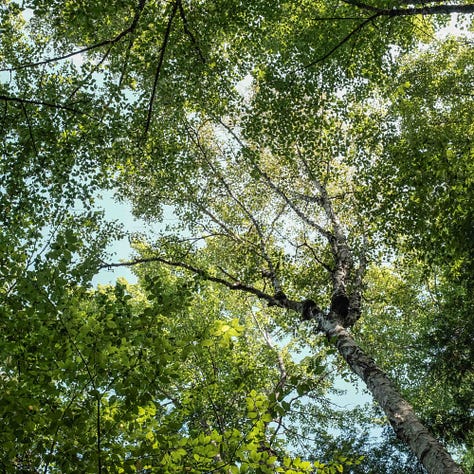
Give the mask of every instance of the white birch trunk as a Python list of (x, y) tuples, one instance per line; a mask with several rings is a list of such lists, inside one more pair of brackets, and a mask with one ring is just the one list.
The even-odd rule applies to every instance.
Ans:
[(366, 384), (368, 388), (385, 413), (397, 436), (409, 446), (430, 474), (463, 474), (462, 470), (455, 462), (443, 446), (432, 436), (428, 430), (419, 420), (410, 404), (402, 398), (393, 383), (383, 371), (377, 367), (376, 363), (361, 350), (347, 330), (335, 320), (319, 316), (320, 328), (329, 338), (334, 338), (338, 351), (351, 368)]

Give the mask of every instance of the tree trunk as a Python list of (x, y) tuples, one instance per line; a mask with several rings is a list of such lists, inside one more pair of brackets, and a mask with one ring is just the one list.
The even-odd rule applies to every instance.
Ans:
[(218, 277), (210, 275), (204, 270), (183, 262), (175, 262), (156, 256), (150, 258), (138, 259), (132, 262), (105, 264), (103, 268), (135, 265), (139, 263), (152, 262), (160, 262), (170, 266), (184, 268), (208, 280), (223, 285), (232, 290), (250, 293), (267, 302), (269, 306), (276, 306), (294, 311), (300, 314), (302, 320), (313, 320), (318, 323), (317, 331), (323, 331), (330, 340), (335, 340), (336, 347), (353, 372), (357, 374), (365, 383), (375, 399), (382, 408), (399, 439), (408, 445), (430, 474), (464, 474), (461, 468), (457, 465), (441, 443), (436, 440), (419, 420), (410, 404), (401, 397), (397, 389), (385, 373), (377, 367), (374, 360), (367, 356), (357, 344), (347, 330), (338, 322), (336, 314), (332, 311), (327, 315), (320, 310), (312, 300), (299, 301), (289, 300), (283, 292), (275, 296), (271, 296), (253, 287), (245, 285), (239, 282), (230, 282)]
[(411, 405), (402, 398), (393, 383), (383, 371), (377, 367), (374, 361), (363, 352), (345, 328), (336, 321), (319, 316), (320, 328), (329, 338), (334, 339), (339, 352), (351, 368), (366, 384), (375, 399), (383, 409), (389, 421), (398, 437), (409, 446), (430, 474), (444, 474), (451, 473), (462, 474), (463, 472), (443, 446), (434, 438), (416, 416)]

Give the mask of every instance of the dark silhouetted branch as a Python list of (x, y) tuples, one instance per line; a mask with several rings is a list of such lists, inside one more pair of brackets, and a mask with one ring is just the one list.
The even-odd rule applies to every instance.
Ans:
[(43, 106), (56, 109), (68, 111), (78, 115), (89, 115), (72, 107), (66, 105), (58, 104), (50, 102), (34, 100), (30, 99), (24, 99), (17, 97), (1, 95), (0, 93), (0, 100), (7, 102), (14, 102), (22, 105), (27, 104), (39, 106)]
[(156, 94), (158, 82), (161, 72), (164, 60), (164, 58), (171, 31), (173, 20), (175, 16), (178, 9), (179, 4), (179, 0), (174, 3), (168, 21), (167, 26), (165, 31), (163, 40), (162, 45), (160, 49), (160, 54), (155, 72), (154, 79), (151, 96), (149, 102), (147, 117), (144, 132), (144, 138), (146, 138), (151, 122), (152, 115), (153, 111), (153, 106)]
[(198, 42), (196, 38), (190, 29), (188, 23), (181, 1), (178, 1), (178, 5), (181, 19), (182, 19), (184, 32), (186, 33), (199, 56), (203, 64), (205, 64), (206, 60), (199, 46)]
[[(355, 0), (344, 0), (344, 3), (349, 4), (368, 11), (374, 12), (380, 16), (385, 16), (394, 17), (398, 16), (425, 15), (450, 14), (456, 13), (463, 14), (470, 14), (474, 13), (474, 4), (452, 4), (448, 5), (444, 4), (427, 6), (424, 2), (413, 2), (414, 4), (421, 3), (424, 5), (419, 7), (399, 8), (380, 8)], [(411, 2), (403, 2), (406, 4)], [(427, 2), (430, 3), (437, 3), (435, 2)]]
[(121, 32), (116, 36), (114, 38), (105, 40), (61, 56), (50, 58), (36, 62), (24, 64), (11, 68), (2, 69), (0, 72), (8, 71), (12, 71), (44, 65), (64, 60), (86, 52), (94, 50), (107, 45), (112, 45), (120, 41), (125, 36), (134, 31), (138, 23), (141, 13), (143, 10), (147, 0), (140, 0), (136, 13), (129, 27)]
[(142, 258), (127, 262), (113, 263), (106, 263), (100, 266), (99, 269), (108, 269), (118, 267), (129, 267), (149, 263), (162, 263), (168, 266), (185, 269), (197, 275), (201, 276), (204, 280), (215, 282), (233, 290), (238, 290), (252, 294), (262, 299), (279, 306), (274, 297), (259, 290), (251, 286), (243, 284), (237, 281), (231, 282), (219, 277), (214, 276), (209, 274), (207, 271), (184, 262), (171, 261), (161, 257), (155, 256), (156, 257)]
[(347, 35), (335, 46), (329, 51), (321, 57), (305, 65), (304, 67), (307, 68), (311, 67), (325, 60), (352, 38), (356, 34), (364, 28), (367, 24), (371, 22), (377, 18), (382, 15), (380, 13), (376, 13), (366, 19), (362, 22)]
[[(468, 4), (460, 5), (456, 4), (444, 5), (446, 4), (404, 8), (381, 8), (361, 2), (357, 0), (342, 0), (347, 4), (372, 13), (372, 15), (365, 19), (329, 51), (322, 56), (304, 66), (306, 68), (312, 67), (328, 58), (352, 38), (356, 34), (362, 30), (367, 24), (380, 17), (390, 17), (388, 18), (419, 15), (460, 14), (470, 14), (474, 13), (474, 4)], [(354, 20), (358, 17), (332, 17), (324, 18), (320, 17), (314, 18), (315, 21), (348, 20)], [(410, 2), (403, 2), (406, 4)]]

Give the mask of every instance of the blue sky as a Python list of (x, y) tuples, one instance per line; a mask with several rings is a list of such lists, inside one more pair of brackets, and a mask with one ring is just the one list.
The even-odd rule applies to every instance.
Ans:
[[(136, 219), (132, 214), (130, 205), (124, 202), (120, 203), (115, 200), (111, 193), (104, 195), (101, 200), (101, 206), (105, 211), (107, 220), (112, 221), (117, 221), (121, 223), (127, 231), (134, 232), (142, 232), (146, 230), (146, 226), (144, 222)], [(105, 269), (101, 270), (94, 278), (92, 282), (93, 286), (109, 284), (114, 284), (118, 277), (125, 277), (131, 283), (136, 283), (136, 278), (128, 267), (118, 267), (110, 270)], [(113, 243), (109, 248), (111, 255), (110, 262), (117, 262), (129, 259), (132, 253), (128, 238), (124, 238)]]
[[(125, 231), (130, 234), (137, 233), (149, 236), (155, 234), (164, 229), (164, 226), (177, 219), (173, 214), (173, 209), (169, 206), (163, 206), (163, 221), (158, 221), (151, 223), (135, 218), (132, 213), (132, 206), (126, 202), (118, 202), (113, 196), (113, 192), (103, 192), (101, 197), (97, 199), (97, 207), (105, 210), (105, 217), (109, 222), (116, 221), (122, 224)], [(108, 270), (103, 268), (94, 278), (92, 282), (93, 286), (109, 284), (114, 284), (118, 277), (123, 277), (130, 283), (136, 283), (137, 279), (131, 270), (126, 267), (118, 267)], [(130, 260), (133, 252), (127, 237), (112, 243), (108, 249), (111, 255), (107, 261), (111, 263), (116, 263)]]

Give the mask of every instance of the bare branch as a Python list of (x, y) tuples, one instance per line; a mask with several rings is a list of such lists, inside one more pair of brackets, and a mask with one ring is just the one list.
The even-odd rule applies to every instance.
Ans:
[(215, 216), (205, 205), (201, 205), (197, 204), (197, 208), (211, 219), (211, 221), (218, 225), (222, 229), (225, 231), (225, 235), (236, 242), (243, 243), (256, 247), (255, 243), (252, 242), (246, 239), (232, 231), (229, 227)]
[(198, 237), (193, 237), (183, 238), (179, 239), (179, 243), (190, 242), (195, 243), (202, 240), (204, 241), (215, 237), (228, 237), (228, 235), (224, 233), (214, 232), (207, 235), (202, 235)]
[[(126, 51), (124, 65), (120, 77), (119, 82), (119, 86), (122, 85), (123, 79), (124, 79), (130, 53), (132, 49), (134, 42), (134, 35), (131, 35), (128, 46)], [(132, 34), (135, 30), (147, 0), (140, 0), (140, 2), (136, 13), (131, 26), (131, 32)]]
[(152, 115), (153, 111), (153, 106), (156, 94), (158, 82), (163, 64), (164, 58), (170, 35), (172, 26), (173, 20), (176, 14), (180, 0), (177, 0), (173, 5), (172, 10), (169, 17), (166, 29), (164, 35), (162, 44), (160, 48), (160, 54), (155, 72), (154, 79), (151, 96), (149, 102), (147, 117), (144, 132), (144, 138), (146, 138), (151, 122)]
[(54, 109), (65, 110), (73, 113), (79, 115), (85, 115), (90, 117), (90, 115), (76, 109), (70, 106), (43, 101), (19, 98), (19, 97), (8, 96), (0, 94), (0, 100), (3, 100), (7, 102), (15, 102), (21, 104), (27, 104), (41, 106), (49, 107)]
[(37, 62), (24, 64), (11, 68), (1, 69), (0, 72), (22, 70), (20, 69), (30, 68), (55, 62), (61, 61), (80, 54), (97, 49), (103, 46), (116, 44), (125, 36), (134, 31), (138, 23), (141, 14), (147, 1), (145, 0), (140, 0), (137, 10), (130, 26), (111, 39), (105, 40), (64, 55), (46, 59)]
[(311, 170), (309, 164), (303, 154), (298, 148), (297, 151), (299, 157), (303, 163), (308, 173), (309, 177), (314, 184), (319, 194), (315, 199), (318, 203), (324, 210), (327, 217), (333, 226), (334, 236), (337, 240), (341, 241), (345, 240), (345, 237), (335, 213), (330, 199), (328, 194), (326, 188), (314, 174)]
[(335, 312), (340, 320), (347, 324), (345, 321), (349, 313), (350, 301), (346, 292), (346, 287), (347, 283), (353, 263), (353, 258), (351, 250), (347, 244), (347, 238), (333, 208), (332, 203), (327, 192), (326, 188), (312, 172), (303, 154), (297, 149), (300, 158), (305, 166), (312, 181), (318, 190), (320, 199), (320, 203), (327, 217), (331, 223), (333, 232), (328, 240), (330, 245), (335, 263), (335, 267), (331, 272), (333, 283), (333, 292), (331, 302), (331, 311)]
[[(346, 3), (368, 11), (376, 12), (377, 16), (385, 16), (394, 17), (398, 16), (425, 15), (450, 14), (456, 13), (465, 14), (469, 14), (474, 13), (474, 4), (467, 4), (461, 5), (457, 4), (445, 5), (436, 5), (426, 6), (425, 2), (403, 2), (404, 4), (413, 3), (421, 3), (425, 6), (420, 7), (402, 8), (380, 8), (355, 0), (342, 0)], [(427, 2), (430, 3), (440, 3), (438, 2)]]
[(296, 198), (300, 199), (308, 203), (312, 203), (316, 204), (321, 205), (321, 198), (318, 196), (312, 196), (297, 192), (298, 191), (294, 191), (293, 194)]
[[(345, 3), (373, 13), (372, 15), (364, 19), (355, 17), (341, 17), (313, 18), (317, 21), (330, 20), (351, 20), (362, 19), (364, 20), (330, 50), (321, 57), (305, 65), (304, 68), (308, 68), (314, 66), (319, 63), (324, 61), (353, 37), (357, 33), (361, 31), (367, 24), (379, 17), (389, 17), (389, 18), (406, 16), (423, 15), (454, 14), (454, 13), (465, 14), (470, 14), (474, 13), (474, 4), (458, 5), (459, 4), (443, 5), (436, 5), (426, 6), (424, 2), (417, 2), (403, 1), (404, 4), (415, 3), (421, 3), (425, 6), (420, 7), (404, 8), (380, 8), (355, 0), (343, 0)], [(431, 3), (438, 3), (436, 2), (428, 2)]]
[(235, 194), (222, 175), (211, 162), (211, 160), (208, 160), (208, 165), (214, 173), (217, 178), (223, 185), (227, 193), (231, 198), (243, 211), (251, 221), (258, 235), (260, 252), (260, 256), (265, 260), (268, 265), (270, 276), (275, 293), (282, 291), (281, 286), (276, 274), (276, 269), (271, 259), (268, 254), (266, 247), (265, 238), (259, 222), (257, 220), (253, 214)]
[(99, 269), (109, 269), (117, 267), (132, 267), (140, 264), (153, 263), (162, 263), (168, 266), (185, 269), (197, 275), (201, 276), (204, 280), (215, 282), (233, 290), (238, 290), (252, 294), (275, 305), (280, 306), (280, 303), (272, 296), (251, 286), (243, 284), (239, 282), (231, 282), (219, 277), (212, 276), (207, 271), (184, 262), (179, 262), (171, 261), (161, 257), (155, 256), (154, 257), (142, 258), (127, 262), (113, 263), (106, 263), (100, 266)]
[(199, 46), (198, 42), (189, 27), (188, 23), (181, 0), (179, 0), (178, 3), (180, 15), (181, 19), (182, 19), (184, 32), (188, 35), (192, 44), (196, 50), (199, 56), (202, 63), (204, 64), (207, 62)]
[(356, 16), (354, 17), (313, 17), (312, 20), (315, 21), (341, 21), (352, 20), (350, 21), (357, 20), (362, 20), (366, 19), (364, 17)]
[(280, 187), (275, 184), (265, 172), (255, 165), (257, 170), (265, 179), (267, 183), (288, 205), (301, 219), (316, 230), (322, 235), (329, 240), (333, 237), (331, 233), (315, 222), (303, 213), (291, 200), (283, 191)]
[(426, 7), (413, 8), (390, 10), (387, 9), (383, 14), (391, 17), (398, 16), (408, 16), (421, 14), (422, 15), (430, 15), (445, 14), (447, 15), (456, 13), (461, 14), (470, 14), (474, 13), (474, 4), (470, 4), (460, 5), (453, 4), (449, 5), (438, 5)]
[(407, 5), (418, 4), (425, 5), (429, 3), (446, 3), (447, 0), (418, 0), (420, 1), (412, 0), (397, 0), (397, 4), (403, 5)]
[(362, 22), (337, 44), (329, 51), (321, 57), (303, 66), (305, 68), (309, 68), (325, 60), (341, 47), (347, 42), (356, 34), (364, 28), (368, 24), (374, 20), (382, 14), (377, 12), (366, 19)]
[(308, 249), (312, 254), (314, 259), (326, 270), (330, 273), (332, 274), (335, 270), (321, 260), (316, 253), (313, 247), (311, 247), (306, 241), (301, 244), (297, 247), (304, 247)]
[[(254, 253), (264, 260), (267, 264), (274, 291), (276, 293), (281, 291), (281, 285), (277, 276), (276, 269), (267, 251), (264, 233), (260, 224), (254, 215), (234, 192), (231, 187), (209, 157), (207, 150), (200, 137), (199, 132), (190, 126), (191, 138), (196, 145), (204, 159), (216, 178), (222, 185), (227, 194), (237, 205), (250, 220), (258, 235), (258, 245), (248, 240), (238, 236), (239, 242), (244, 240), (250, 245), (259, 248), (259, 252)], [(231, 232), (226, 226), (214, 217), (214, 221), (227, 231)], [(210, 209), (203, 209), (204, 214), (211, 215)]]

